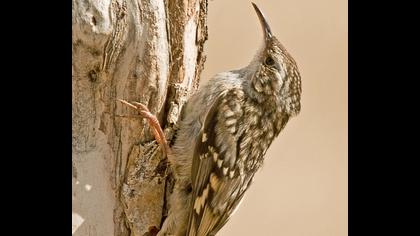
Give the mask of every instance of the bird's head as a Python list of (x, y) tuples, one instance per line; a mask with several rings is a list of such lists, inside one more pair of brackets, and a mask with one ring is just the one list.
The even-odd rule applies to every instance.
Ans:
[(262, 47), (248, 67), (251, 76), (250, 83), (251, 87), (256, 98), (262, 102), (267, 100), (275, 102), (275, 105), (283, 112), (291, 116), (297, 115), (300, 111), (301, 87), (301, 78), (295, 61), (273, 34), (267, 21), (264, 15), (254, 3), (252, 3), (260, 21), (263, 30), (264, 40)]

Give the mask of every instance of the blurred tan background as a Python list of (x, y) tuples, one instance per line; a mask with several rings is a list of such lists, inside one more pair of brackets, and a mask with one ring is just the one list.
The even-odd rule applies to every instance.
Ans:
[[(348, 236), (347, 212), (347, 156), (347, 109), (347, 0), (254, 0), (265, 14), (273, 32), (297, 61), (302, 77), (302, 110), (299, 116), (291, 120), (269, 149), (263, 169), (258, 173), (240, 208), (218, 235), (223, 236), (271, 235), (294, 236)], [(258, 20), (249, 0), (209, 0), (209, 39), (205, 45), (207, 57), (201, 85), (216, 73), (242, 67), (248, 64), (262, 41), (262, 34)]]

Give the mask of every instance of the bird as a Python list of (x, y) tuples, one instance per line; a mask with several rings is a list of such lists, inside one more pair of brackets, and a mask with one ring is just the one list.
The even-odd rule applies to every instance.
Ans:
[(274, 140), (285, 127), (291, 117), (297, 116), (301, 109), (301, 78), (296, 62), (272, 32), (266, 18), (254, 2), (252, 3), (260, 22), (263, 33), (263, 44), (249, 64), (241, 69), (218, 73), (188, 99), (181, 112), (181, 116), (173, 145), (169, 147), (158, 121), (144, 104), (119, 100), (131, 107), (139, 110), (141, 115), (148, 119), (156, 139), (166, 154), (175, 180), (175, 185), (168, 202), (169, 206), (168, 215), (157, 235), (196, 236), (212, 236), (219, 232), (238, 208), (246, 192), (253, 182), (254, 175), (263, 164), (266, 152)]

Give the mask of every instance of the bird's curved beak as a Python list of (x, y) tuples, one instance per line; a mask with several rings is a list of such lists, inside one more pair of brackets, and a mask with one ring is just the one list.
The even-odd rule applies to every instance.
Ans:
[(264, 15), (260, 10), (255, 3), (252, 2), (252, 4), (257, 14), (259, 19), (264, 33), (264, 37), (266, 41), (270, 40), (272, 37), (272, 33), (269, 25)]

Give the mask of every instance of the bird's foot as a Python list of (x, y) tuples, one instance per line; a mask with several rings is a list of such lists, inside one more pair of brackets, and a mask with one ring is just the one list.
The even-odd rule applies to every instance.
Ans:
[(119, 101), (128, 106), (132, 108), (137, 110), (142, 117), (147, 119), (151, 128), (155, 138), (161, 147), (163, 152), (163, 156), (166, 157), (171, 150), (166, 140), (166, 138), (158, 120), (155, 115), (153, 115), (145, 105), (137, 102), (131, 102), (131, 103), (124, 100), (118, 99)]

